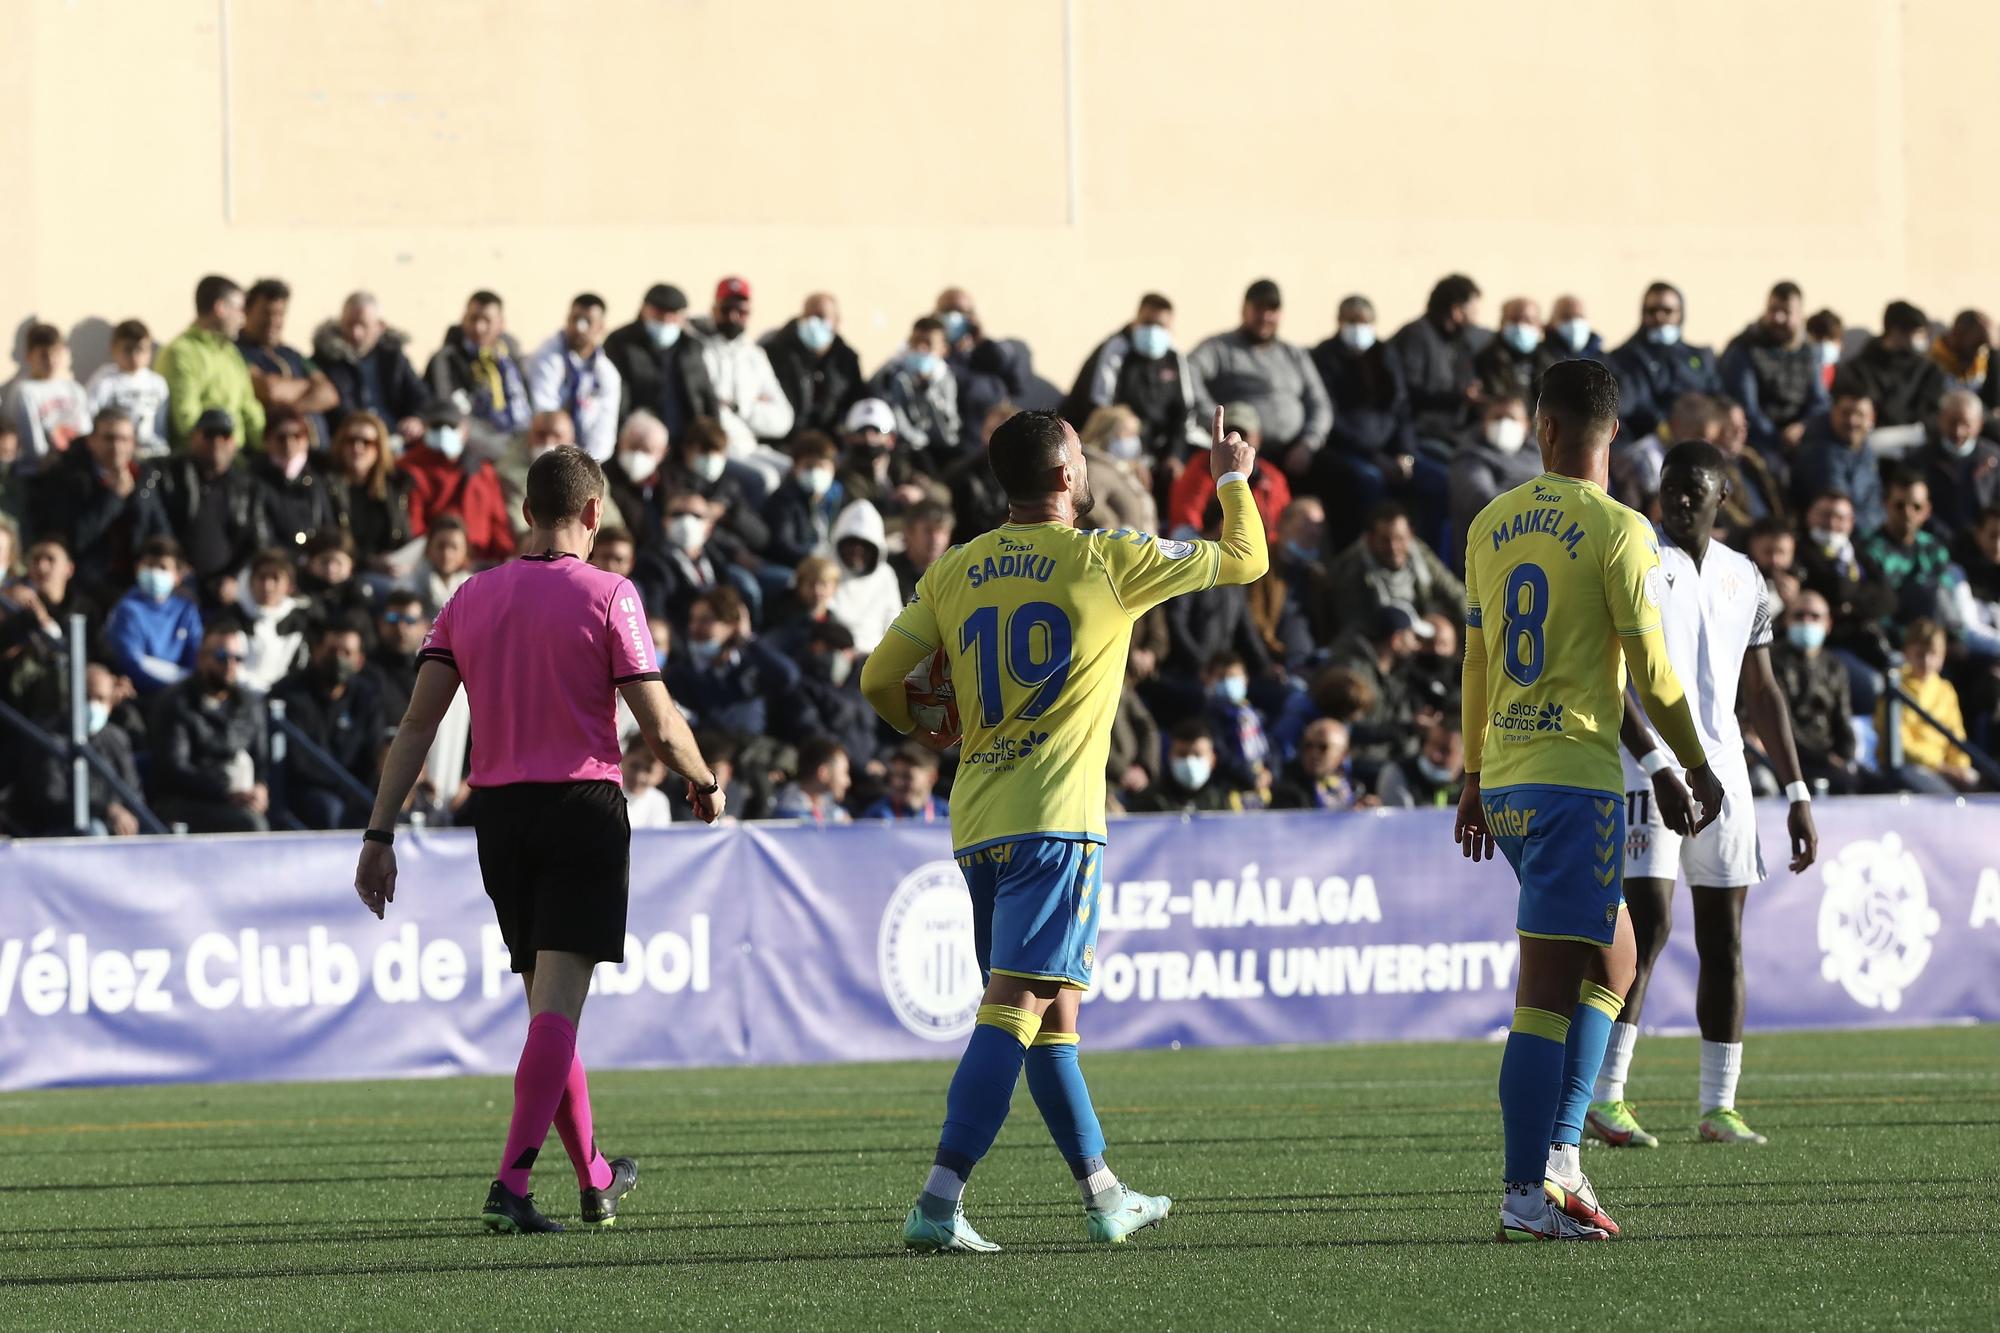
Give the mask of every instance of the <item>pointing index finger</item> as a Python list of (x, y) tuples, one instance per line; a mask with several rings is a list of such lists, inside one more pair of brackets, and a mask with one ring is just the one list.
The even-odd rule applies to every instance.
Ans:
[(1220, 447), (1223, 443), (1225, 438), (1224, 427), (1224, 408), (1219, 404), (1215, 409), (1212, 426), (1212, 436), (1214, 447)]

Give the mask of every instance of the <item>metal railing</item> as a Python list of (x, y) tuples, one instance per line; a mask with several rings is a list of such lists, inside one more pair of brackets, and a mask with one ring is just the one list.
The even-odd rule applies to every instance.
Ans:
[(301, 757), (347, 798), (365, 807), (373, 806), (374, 794), (336, 759), (287, 717), (283, 700), (270, 699), (265, 703), (269, 727), (269, 783), (272, 793), (272, 807), (293, 831), (307, 828), (290, 807), (286, 766), (291, 749), (295, 747)]
[(1885, 674), (1883, 691), (1884, 707), (1882, 734), (1877, 742), (1880, 748), (1879, 771), (1892, 775), (1902, 768), (1904, 761), (1901, 733), (1901, 714), (1905, 709), (1914, 714), (1925, 724), (1967, 755), (1972, 767), (1986, 783), (2000, 788), (2000, 765), (1980, 746), (1953, 731), (1912, 697), (1901, 685), (1901, 666), (1894, 666)]
[(95, 772), (121, 804), (131, 811), (144, 833), (165, 835), (171, 831), (151, 810), (138, 792), (120, 777), (86, 740), (81, 743), (67, 741), (37, 724), (10, 705), (0, 701), (0, 722), (43, 752), (55, 758), (71, 760), (72, 818), (74, 831), (82, 835), (90, 832), (88, 781), (90, 773)]

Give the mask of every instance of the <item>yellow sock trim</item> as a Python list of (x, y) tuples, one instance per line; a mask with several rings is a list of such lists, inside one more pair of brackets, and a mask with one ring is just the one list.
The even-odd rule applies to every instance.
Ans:
[(1565, 1044), (1570, 1021), (1566, 1016), (1531, 1007), (1517, 1007), (1514, 1012), (1511, 1032), (1537, 1036), (1560, 1044)]
[(977, 1024), (1001, 1028), (1015, 1038), (1025, 1049), (1033, 1044), (1041, 1024), (1040, 1015), (1007, 1005), (986, 1004), (980, 1006), (977, 1012)]
[(1580, 986), (1580, 1003), (1597, 1009), (1615, 1022), (1622, 1011), (1623, 997), (1608, 989), (1586, 980)]
[(1031, 1045), (1040, 1047), (1066, 1045), (1077, 1045), (1080, 1040), (1079, 1034), (1074, 1032), (1065, 1032), (1044, 1030), (1039, 1032)]

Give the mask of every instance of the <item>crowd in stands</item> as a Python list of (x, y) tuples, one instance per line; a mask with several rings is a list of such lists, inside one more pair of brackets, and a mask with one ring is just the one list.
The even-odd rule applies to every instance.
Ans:
[[(1968, 309), (1941, 326), (1908, 302), (1891, 302), (1868, 334), (1781, 281), (1720, 352), (1684, 339), (1685, 297), (1665, 281), (1645, 289), (1631, 334), (1611, 348), (1578, 296), (1507, 298), (1489, 328), (1480, 286), (1456, 273), (1437, 282), (1422, 316), (1389, 333), (1364, 295), (1346, 297), (1311, 346), (1270, 279), (1248, 286), (1237, 328), (1184, 340), (1170, 299), (1149, 292), (1061, 387), (1038, 374), (1027, 344), (990, 328), (967, 290), (947, 288), (885, 364), (868, 369), (842, 336), (840, 303), (818, 292), (783, 322), (756, 319), (750, 281), (725, 277), (702, 313), (677, 286), (652, 285), (617, 327), (604, 297), (577, 295), (552, 334), (516, 341), (500, 296), (480, 290), (428, 355), (363, 291), (306, 335), (282, 280), (201, 279), (190, 324), (162, 344), (136, 319), (113, 329), (109, 360), (78, 381), (62, 329), (30, 322), (0, 417), (0, 704), (52, 734), (69, 736), (71, 655), (86, 659), (92, 829), (138, 832), (135, 803), (190, 831), (355, 827), (413, 685), (416, 652), (438, 607), (473, 573), (516, 554), (526, 468), (552, 446), (576, 444), (604, 465), (611, 501), (592, 562), (628, 575), (644, 599), (665, 680), (744, 818), (945, 820), (953, 763), (884, 729), (861, 696), (858, 670), (932, 560), (1006, 517), (982, 448), (996, 426), (1019, 408), (1059, 409), (1080, 431), (1099, 500), (1093, 526), (1212, 537), (1220, 516), (1201, 451), (1213, 410), (1261, 447), (1252, 485), (1274, 546), (1266, 579), (1174, 601), (1136, 625), (1108, 773), (1114, 801), (1129, 812), (1444, 805), (1463, 782), (1458, 691), (1463, 545), (1471, 515), (1541, 469), (1531, 430), (1533, 382), (1554, 361), (1590, 357), (1614, 369), (1624, 403), (1610, 489), (1648, 511), (1671, 443), (1703, 438), (1730, 460), (1720, 537), (1750, 554), (1786, 608), (1773, 656), (1808, 775), (1825, 790), (1971, 791), (1981, 782), (1963, 742), (1988, 742), (2000, 704), (2000, 381), (1994, 320)], [(73, 831), (68, 760), (0, 727), (0, 827), (22, 835)], [(444, 824), (463, 803), (470, 736), (462, 700), (442, 726), (410, 815)], [(684, 817), (682, 787), (637, 745), (623, 764), (635, 826)], [(1890, 710), (1889, 670), (1918, 709)]]

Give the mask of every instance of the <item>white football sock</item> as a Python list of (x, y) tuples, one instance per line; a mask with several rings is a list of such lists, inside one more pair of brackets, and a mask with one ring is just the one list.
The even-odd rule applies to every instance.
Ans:
[(923, 1189), (924, 1194), (951, 1201), (956, 1201), (962, 1198), (967, 1183), (966, 1178), (944, 1167), (933, 1165)]
[(1701, 1108), (1704, 1113), (1713, 1110), (1734, 1108), (1736, 1090), (1742, 1067), (1743, 1046), (1742, 1042), (1722, 1043), (1703, 1040), (1701, 1044), (1700, 1067)]
[(1580, 1173), (1579, 1149), (1577, 1145), (1551, 1143), (1546, 1170), (1548, 1175), (1556, 1179), (1559, 1184), (1575, 1180)]
[(1593, 1092), (1593, 1100), (1600, 1102), (1615, 1102), (1623, 1099), (1631, 1062), (1638, 1035), (1638, 1027), (1632, 1023), (1617, 1022), (1612, 1025), (1604, 1056)]
[(1096, 1169), (1086, 1177), (1079, 1180), (1078, 1185), (1085, 1205), (1092, 1208), (1107, 1209), (1119, 1202), (1120, 1189), (1117, 1175), (1107, 1166)]

